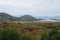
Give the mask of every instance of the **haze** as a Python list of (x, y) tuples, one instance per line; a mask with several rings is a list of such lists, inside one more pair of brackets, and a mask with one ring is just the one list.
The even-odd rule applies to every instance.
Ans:
[(26, 14), (34, 16), (38, 17), (36, 16), (60, 16), (60, 0), (0, 0), (0, 12), (5, 12), (11, 15), (19, 17), (17, 16), (21, 16)]

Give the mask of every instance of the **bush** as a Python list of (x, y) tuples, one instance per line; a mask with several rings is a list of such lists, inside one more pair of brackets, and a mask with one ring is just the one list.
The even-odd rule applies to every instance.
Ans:
[(20, 40), (37, 40), (36, 37), (33, 36), (28, 34), (20, 34)]
[(41, 40), (48, 40), (48, 38), (47, 33), (43, 33), (42, 35), (41, 33)]
[(13, 30), (9, 29), (11, 30), (4, 29), (2, 30), (0, 30), (0, 40), (36, 40), (32, 35), (24, 34), (20, 34), (15, 30)]
[(58, 34), (54, 34), (56, 35), (52, 36), (51, 40), (60, 40), (60, 33)]
[(52, 30), (52, 31), (48, 33), (48, 35), (45, 33), (41, 35), (41, 40), (60, 40), (60, 33), (55, 29)]
[(8, 30), (4, 29), (6, 30), (0, 30), (0, 40), (20, 40), (19, 35), (15, 30)]

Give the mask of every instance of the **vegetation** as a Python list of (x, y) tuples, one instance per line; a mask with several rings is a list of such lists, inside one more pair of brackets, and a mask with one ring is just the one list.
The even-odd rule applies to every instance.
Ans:
[(60, 40), (60, 32), (59, 32), (55, 29), (52, 30), (52, 31), (48, 33), (48, 35), (44, 33), (41, 37), (41, 40)]
[(4, 23), (0, 23), (0, 40), (60, 40), (60, 26), (59, 28), (60, 24), (60, 23), (55, 22), (57, 23), (51, 23), (47, 22), (45, 23), (41, 22), (43, 23), (38, 22), (34, 23), (35, 22), (31, 23), (16, 23), (10, 22), (6, 22)]
[(0, 40), (20, 40), (19, 35), (15, 30), (9, 30), (3, 29), (1, 30), (0, 31)]

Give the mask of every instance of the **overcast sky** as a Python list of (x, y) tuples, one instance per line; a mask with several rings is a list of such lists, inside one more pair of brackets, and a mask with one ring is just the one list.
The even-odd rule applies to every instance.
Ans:
[(5, 12), (11, 15), (15, 16), (19, 16), (27, 14), (34, 16), (60, 16), (60, 0), (0, 0), (0, 12)]

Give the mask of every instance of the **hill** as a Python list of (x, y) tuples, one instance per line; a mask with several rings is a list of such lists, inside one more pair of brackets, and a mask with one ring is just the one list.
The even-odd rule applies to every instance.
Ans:
[(39, 20), (29, 15), (25, 15), (23, 16), (22, 16), (19, 18), (21, 22), (22, 21), (35, 21)]
[(12, 21), (16, 21), (17, 19), (17, 18), (6, 13), (2, 12), (0, 14), (0, 22), (5, 22)]
[(18, 22), (23, 21), (28, 21), (26, 22), (31, 21), (36, 21), (41, 19), (37, 19), (32, 16), (28, 15), (24, 15), (20, 17), (15, 17), (8, 14), (4, 12), (1, 12), (0, 15), (0, 22), (9, 22), (20, 21)]

